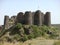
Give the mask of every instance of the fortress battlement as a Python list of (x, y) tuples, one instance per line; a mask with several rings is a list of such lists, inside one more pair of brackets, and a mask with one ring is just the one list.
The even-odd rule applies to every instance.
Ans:
[(51, 26), (51, 16), (50, 12), (46, 12), (45, 14), (39, 10), (38, 10), (34, 12), (28, 11), (24, 12), (26, 13), (20, 12), (16, 15), (18, 16), (12, 16), (10, 19), (9, 16), (5, 16), (4, 19), (4, 28), (7, 29), (14, 25), (15, 24), (19, 23), (29, 25), (36, 25), (40, 26), (44, 25)]

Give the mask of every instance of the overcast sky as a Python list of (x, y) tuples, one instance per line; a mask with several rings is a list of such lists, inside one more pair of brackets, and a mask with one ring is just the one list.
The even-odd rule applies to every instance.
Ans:
[(0, 0), (0, 25), (4, 24), (4, 16), (7, 15), (11, 17), (11, 16), (16, 15), (17, 15), (18, 11), (19, 12), (32, 11), (32, 12), (38, 10), (40, 10), (45, 13), (46, 12), (48, 11), (51, 12), (51, 24), (60, 24), (60, 0)]

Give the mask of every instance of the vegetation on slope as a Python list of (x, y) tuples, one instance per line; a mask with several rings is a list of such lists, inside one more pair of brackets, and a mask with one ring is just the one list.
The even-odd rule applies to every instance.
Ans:
[(41, 26), (33, 25), (23, 25), (19, 23), (16, 25), (14, 25), (14, 26), (7, 30), (2, 30), (0, 33), (0, 38), (1, 36), (0, 40), (4, 40), (9, 42), (16, 41), (23, 41), (24, 43), (24, 41), (32, 39), (38, 37), (43, 37), (47, 39), (57, 39), (59, 35), (58, 36), (58, 32), (57, 28), (45, 26), (46, 25)]

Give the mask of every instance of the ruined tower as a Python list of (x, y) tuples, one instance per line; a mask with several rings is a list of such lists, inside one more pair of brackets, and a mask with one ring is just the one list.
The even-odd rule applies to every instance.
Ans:
[(46, 14), (44, 16), (44, 24), (48, 26), (51, 26), (51, 21), (50, 12), (46, 12)]
[(14, 24), (16, 20), (16, 16), (12, 16), (11, 19), (13, 22)]
[(32, 23), (32, 12), (28, 11), (26, 11), (24, 16), (25, 24), (30, 25), (32, 25), (33, 21)]
[(13, 17), (9, 18), (9, 28), (13, 26), (14, 25), (15, 25), (16, 16), (11, 16)]
[(37, 10), (34, 15), (34, 25), (38, 25), (41, 26), (42, 24), (42, 20), (41, 11), (39, 10)]
[(9, 16), (5, 16), (4, 19), (4, 29), (8, 29), (9, 27)]

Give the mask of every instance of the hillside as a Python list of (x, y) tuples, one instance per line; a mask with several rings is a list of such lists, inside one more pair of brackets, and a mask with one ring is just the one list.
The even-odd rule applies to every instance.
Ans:
[[(52, 42), (50, 43), (52, 45), (54, 43), (54, 40), (60, 40), (60, 33), (59, 32), (60, 30), (57, 29), (57, 28), (55, 28), (54, 26), (49, 27), (44, 25), (43, 26), (37, 26), (37, 25), (23, 25), (19, 23), (13, 26), (10, 29), (7, 29), (7, 30), (4, 29), (4, 30), (3, 30), (0, 32), (0, 42), (3, 42), (9, 44), (10, 42), (11, 44), (16, 43), (17, 44), (18, 43), (19, 44), (19, 42), (22, 42), (23, 43), (23, 45), (26, 43), (27, 43), (26, 45), (28, 45), (29, 42), (33, 42), (32, 45), (35, 45), (36, 42), (36, 45), (38, 44), (38, 42), (44, 41), (42, 42), (42, 45), (44, 45), (43, 43), (45, 42), (45, 43), (47, 43), (46, 45), (48, 45), (49, 42)], [(31, 45), (30, 43), (29, 45)], [(38, 37), (40, 37), (38, 38)], [(29, 41), (29, 40), (31, 40)], [(35, 40), (37, 40), (35, 41)], [(40, 43), (39, 44), (40, 45)], [(41, 38), (42, 37), (42, 38)], [(41, 39), (41, 40), (40, 39)], [(24, 42), (24, 43), (23, 43)], [(48, 43), (47, 43), (48, 42)]]

